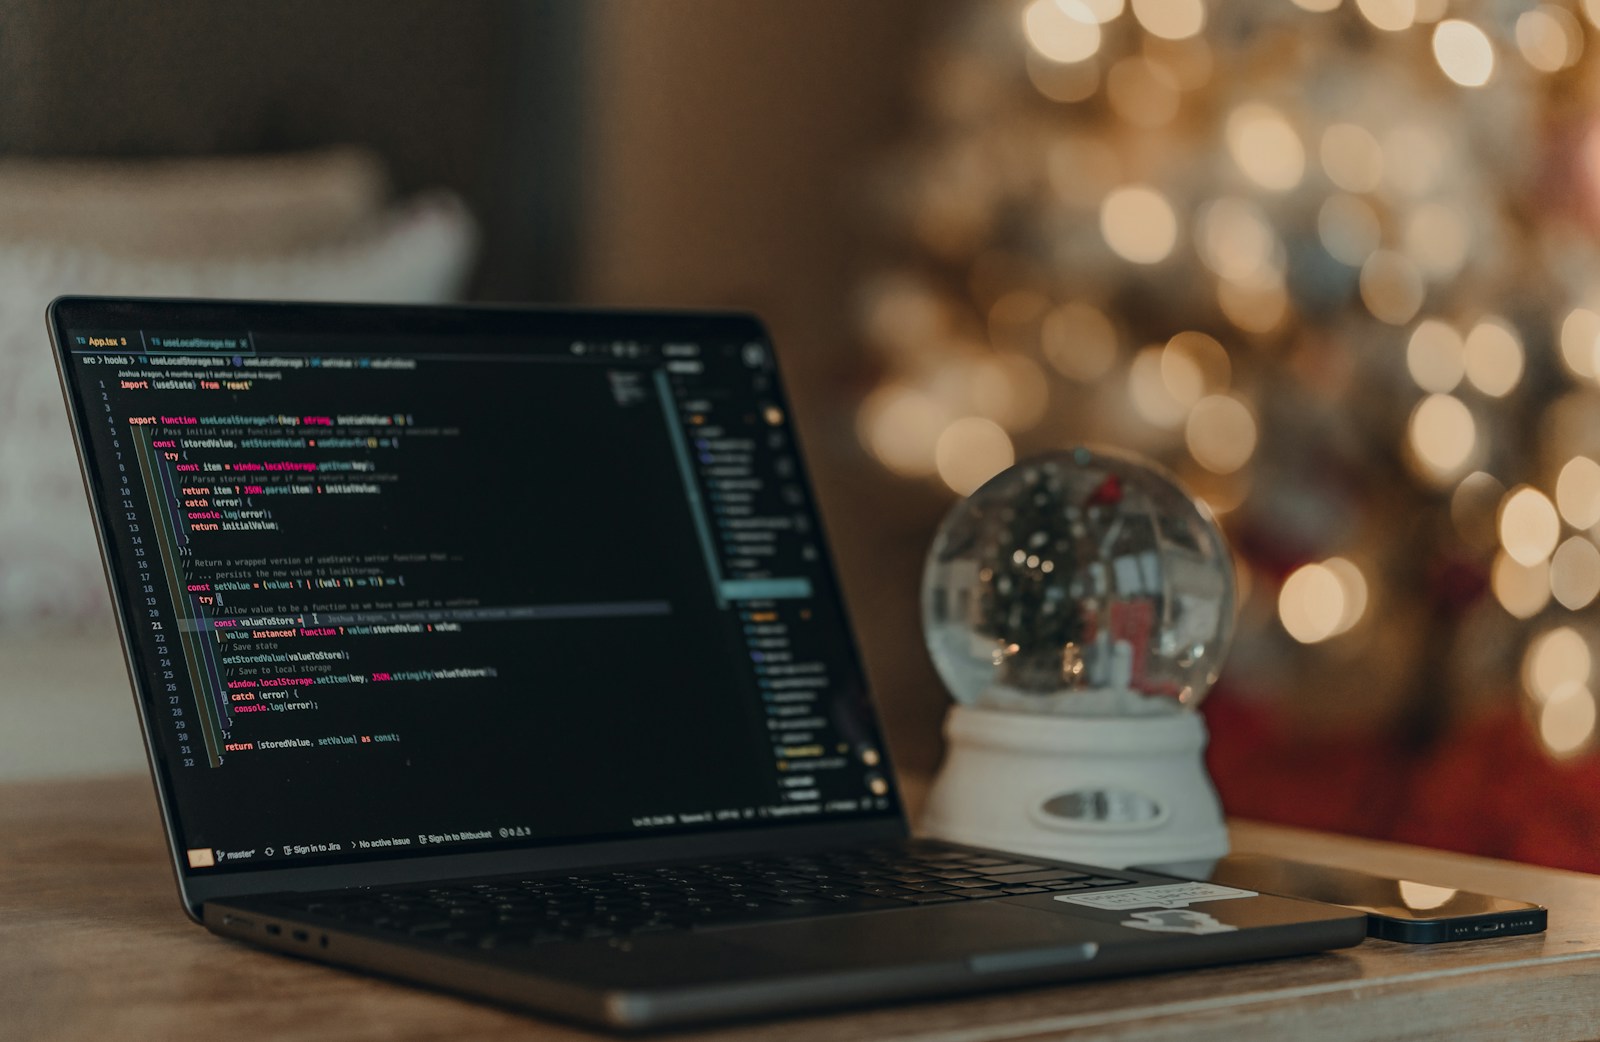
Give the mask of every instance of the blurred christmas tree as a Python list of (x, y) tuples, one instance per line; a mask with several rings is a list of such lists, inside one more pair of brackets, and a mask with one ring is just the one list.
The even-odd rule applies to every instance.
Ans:
[(1429, 750), (1441, 732), (1498, 709), (1548, 761), (1583, 767), (1596, 728), (1592, 680), (1600, 574), (1600, 119), (1600, 61), (1584, 60), (1600, 22), (1600, 0), (1575, 4), (1448, 0), (1000, 0), (969, 5), (927, 63), (923, 131), (884, 178), (891, 242), (864, 295), (863, 329), (883, 360), (883, 378), (861, 404), (858, 429), (865, 448), (888, 470), (966, 493), (1021, 455), (1085, 441), (1138, 449), (1166, 463), (1217, 511), (1241, 560), (1242, 617), (1225, 683), (1306, 725), (1345, 724), (1387, 734), (1402, 749)]

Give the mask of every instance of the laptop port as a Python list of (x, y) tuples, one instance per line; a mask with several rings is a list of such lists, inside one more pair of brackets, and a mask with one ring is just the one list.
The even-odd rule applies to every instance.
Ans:
[(276, 936), (281, 934), (281, 925), (270, 923), (265, 926), (266, 932), (270, 935)]
[(303, 930), (294, 930), (292, 933), (293, 939), (300, 942), (309, 942), (309, 935), (307, 931)]

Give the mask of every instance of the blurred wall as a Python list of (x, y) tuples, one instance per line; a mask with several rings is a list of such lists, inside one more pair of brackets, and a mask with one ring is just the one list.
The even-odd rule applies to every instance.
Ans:
[(865, 262), (871, 169), (886, 157), (913, 112), (918, 53), (948, 2), (823, 0), (692, 0), (653, 4), (606, 0), (593, 6), (589, 71), (591, 180), (587, 186), (580, 295), (602, 303), (725, 306), (751, 309), (767, 320), (777, 346), (850, 605), (901, 768), (932, 766), (935, 736), (946, 703), (923, 654), (915, 596), (931, 511), (898, 512), (888, 500), (905, 495), (863, 458), (853, 433), (853, 406), (870, 370), (854, 327), (854, 291)]
[(501, 299), (549, 298), (569, 292), (576, 225), (575, 195), (582, 178), (580, 93), (585, 4), (431, 0), (276, 0), (264, 4), (249, 0), (0, 0), (0, 156), (122, 158), (266, 153), (350, 144), (366, 145), (382, 157), (401, 193), (442, 185), (462, 194), (486, 230), (476, 295)]

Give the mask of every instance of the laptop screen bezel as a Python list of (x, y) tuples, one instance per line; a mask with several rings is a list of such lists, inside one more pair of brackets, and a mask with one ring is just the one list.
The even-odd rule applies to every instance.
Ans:
[[(752, 315), (734, 312), (544, 308), (468, 305), (444, 306), (200, 300), (68, 296), (51, 302), (48, 325), (122, 646), (167, 839), (169, 855), (187, 914), (199, 920), (199, 906), (206, 900), (288, 890), (308, 890), (543, 871), (864, 843), (902, 838), (909, 833), (887, 751), (882, 772), (890, 781), (887, 809), (841, 820), (793, 822), (782, 826), (573, 843), (552, 842), (518, 849), (209, 874), (188, 870), (178, 843), (179, 820), (173, 782), (154, 743), (142, 651), (128, 624), (131, 600), (85, 430), (86, 403), (72, 373), (69, 328), (246, 328), (273, 332), (382, 334), (503, 335), (659, 339), (730, 338), (772, 342), (762, 323)], [(884, 747), (881, 722), (870, 691), (807, 468), (799, 430), (795, 430), (798, 482), (820, 525), (817, 541), (821, 565), (834, 579), (832, 597), (845, 626), (837, 653), (837, 668), (867, 693), (864, 720)], [(775, 373), (773, 393), (780, 407), (790, 412), (780, 373)]]

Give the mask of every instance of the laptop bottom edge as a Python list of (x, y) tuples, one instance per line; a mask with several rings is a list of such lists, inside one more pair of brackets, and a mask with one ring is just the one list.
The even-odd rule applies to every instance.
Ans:
[[(406, 942), (209, 902), (203, 908), (205, 927), (214, 933), (264, 949), (493, 1002), (521, 1010), (620, 1031), (660, 1029), (969, 993), (1297, 955), (1356, 944), (1365, 936), (1345, 919), (1253, 930), (1248, 947), (1226, 938), (1192, 937), (1180, 945), (1118, 945), (1103, 947), (1091, 942), (1045, 944), (966, 957), (916, 963), (821, 970), (800, 968), (755, 976), (741, 974), (670, 984), (630, 983), (557, 976), (532, 965), (430, 942)], [(574, 956), (606, 953), (606, 942), (575, 942), (561, 946)], [(868, 913), (866, 919), (899, 918), (903, 913)], [(700, 938), (716, 944), (708, 935), (679, 935), (680, 942)]]

